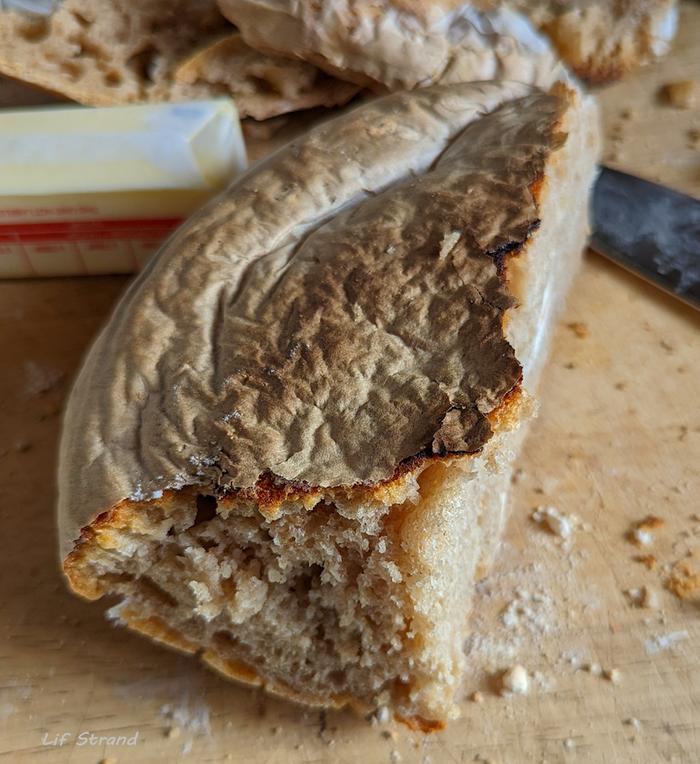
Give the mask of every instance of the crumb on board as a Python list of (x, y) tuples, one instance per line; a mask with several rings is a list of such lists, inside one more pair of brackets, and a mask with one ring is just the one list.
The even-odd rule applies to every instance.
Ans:
[(639, 547), (648, 546), (654, 541), (652, 530), (662, 527), (665, 523), (663, 518), (653, 515), (648, 515), (643, 519), (633, 524), (633, 525), (627, 533), (627, 540)]
[(573, 750), (575, 747), (575, 741), (571, 738), (567, 738), (563, 741), (563, 745), (566, 750), (569, 751)]
[(640, 555), (635, 555), (633, 558), (634, 561), (641, 563), (649, 570), (654, 570), (658, 563), (657, 558), (652, 554), (644, 554)]
[(656, 635), (649, 638), (645, 641), (645, 649), (648, 654), (653, 655), (664, 651), (673, 649), (681, 642), (689, 638), (689, 634), (687, 630), (681, 630), (679, 631)]
[(636, 731), (640, 730), (642, 725), (639, 719), (635, 717), (628, 717), (622, 723), (628, 726), (632, 726)]
[(475, 703), (483, 703), (484, 699), (484, 698), (483, 694), (479, 691), (474, 691), (470, 696), (470, 700)]
[(506, 695), (510, 694), (525, 695), (529, 692), (529, 688), (530, 684), (528, 672), (522, 665), (516, 664), (504, 672), (501, 678), (501, 694)]
[(577, 337), (582, 339), (587, 337), (589, 333), (588, 327), (586, 323), (578, 321), (573, 322), (569, 322), (567, 326)]
[(636, 116), (635, 112), (631, 107), (626, 107), (620, 110), (620, 117), (625, 120), (629, 120)]
[(594, 676), (601, 676), (602, 672), (602, 669), (599, 663), (591, 662), (584, 665), (584, 670)]
[(626, 590), (625, 593), (632, 604), (640, 608), (655, 609), (658, 607), (658, 599), (656, 590), (646, 585), (644, 585), (638, 588), (631, 588)]
[(533, 512), (531, 516), (534, 522), (545, 527), (555, 535), (565, 539), (571, 536), (573, 529), (573, 523), (571, 518), (563, 514), (553, 506), (539, 506)]
[(647, 515), (644, 519), (637, 523), (637, 527), (644, 530), (652, 530), (658, 528), (663, 527), (665, 523), (664, 519), (658, 516), (652, 515)]
[(621, 680), (621, 672), (616, 668), (611, 668), (603, 670), (602, 674), (605, 679), (609, 681), (613, 684), (619, 684)]
[(667, 589), (680, 599), (687, 599), (700, 589), (700, 574), (687, 561), (680, 561), (674, 565), (668, 578), (665, 583)]
[(688, 79), (669, 82), (663, 85), (660, 92), (663, 101), (677, 109), (692, 109), (700, 106), (700, 84), (695, 80)]
[(177, 726), (171, 726), (166, 730), (165, 735), (168, 739), (176, 739), (180, 736), (181, 732), (181, 728)]

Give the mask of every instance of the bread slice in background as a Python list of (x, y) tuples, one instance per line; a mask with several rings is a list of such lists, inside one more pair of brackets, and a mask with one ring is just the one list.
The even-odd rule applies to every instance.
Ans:
[(101, 106), (135, 102), (208, 98), (227, 95), (235, 99), (240, 115), (263, 119), (310, 106), (343, 104), (357, 91), (346, 83), (338, 83), (309, 63), (292, 63), (253, 51), (232, 35), (233, 27), (220, 13), (214, 0), (63, 0), (51, 15), (43, 16), (7, 10), (0, 12), (0, 73), (85, 104)]
[(195, 99), (215, 95), (233, 95), (240, 113), (261, 120), (304, 109), (322, 106), (331, 107), (345, 104), (361, 89), (355, 84), (337, 80), (311, 64), (270, 55), (252, 49), (243, 40), (239, 33), (234, 32), (202, 49), (178, 65), (163, 88), (154, 92), (156, 97), (161, 93), (166, 100)]
[(423, 0), (329, 0), (321, 4), (310, 0), (218, 0), (224, 14), (236, 24), (252, 47), (313, 62), (327, 71), (371, 87), (383, 86), (391, 90), (416, 87), (436, 82), (473, 81), (497, 77), (544, 84), (552, 53), (538, 32), (550, 39), (559, 56), (577, 75), (592, 82), (610, 81), (666, 52), (675, 32), (677, 9), (676, 0), (490, 0)]
[(614, 81), (642, 65), (649, 63), (667, 52), (676, 33), (678, 10), (677, 0), (540, 0), (513, 0), (513, 4), (550, 38), (559, 55), (578, 76), (592, 84)]
[(523, 16), (502, 3), (487, 4), (449, 0), (427, 0), (423, 2), (408, 0), (330, 0), (320, 3), (309, 0), (219, 0), (222, 12), (235, 24), (248, 44), (257, 49), (311, 62), (333, 75), (381, 92), (422, 87), (433, 84), (503, 79), (548, 86), (562, 76), (557, 57), (545, 37), (539, 34)]
[(578, 264), (588, 229), (588, 197), (598, 157), (598, 119), (593, 99), (559, 85), (549, 93), (515, 83), (478, 83), (431, 87), (378, 98), (313, 129), (255, 166), (180, 230), (133, 283), (89, 353), (70, 396), (60, 450), (58, 521), (64, 570), (73, 589), (87, 598), (117, 595), (113, 617), (159, 641), (195, 654), (229, 676), (303, 703), (369, 709), (384, 703), (398, 718), (424, 730), (441, 728), (454, 713), (454, 699), (465, 664), (462, 649), (473, 586), (495, 552), (505, 515), (510, 472), (524, 433), (554, 317)]

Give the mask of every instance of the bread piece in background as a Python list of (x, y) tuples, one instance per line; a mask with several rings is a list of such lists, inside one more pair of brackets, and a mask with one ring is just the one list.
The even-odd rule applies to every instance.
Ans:
[(218, 0), (222, 11), (239, 29), (246, 41), (254, 48), (311, 62), (332, 74), (378, 91), (409, 89), (440, 83), (481, 81), (499, 78), (548, 86), (562, 75), (558, 60), (547, 40), (534, 29), (523, 16), (504, 4), (495, 4), (482, 11), (483, 4), (448, 0), (332, 0), (320, 3), (313, 0)]
[[(240, 115), (261, 119), (317, 105), (334, 105), (346, 102), (356, 91), (346, 83), (337, 83), (310, 64), (292, 63), (253, 51), (231, 35), (233, 27), (221, 14), (214, 0), (63, 0), (49, 16), (0, 10), (0, 73), (88, 105), (104, 106), (146, 101), (179, 100), (189, 97), (209, 99), (223, 95), (234, 97)], [(180, 70), (180, 83), (174, 81), (176, 70)]]
[(254, 167), (180, 229), (127, 292), (87, 357), (68, 403), (60, 452), (59, 519), (63, 567), (74, 590), (91, 600), (109, 593), (120, 598), (111, 615), (140, 632), (202, 658), (226, 675), (308, 704), (368, 709), (383, 703), (408, 724), (427, 730), (445, 726), (464, 666), (463, 642), (474, 581), (490, 563), (502, 529), (513, 460), (519, 448), (553, 321), (579, 260), (588, 230), (588, 196), (598, 157), (597, 109), (592, 98), (559, 86), (551, 93), (510, 82), (437, 86), (378, 98), (314, 128)]
[(251, 46), (312, 62), (332, 73), (370, 87), (411, 88), (436, 82), (473, 81), (498, 77), (519, 81), (545, 84), (551, 68), (551, 51), (535, 29), (549, 36), (562, 60), (580, 77), (595, 82), (611, 80), (665, 52), (676, 30), (676, 0), (477, 0), (331, 0), (321, 3), (310, 0), (218, 0), (225, 15), (235, 23)]
[(254, 50), (245, 43), (239, 33), (235, 32), (196, 52), (175, 69), (172, 82), (168, 82), (164, 89), (165, 97), (193, 99), (204, 97), (218, 91), (222, 94), (234, 94), (236, 104), (240, 112), (257, 120), (264, 120), (286, 113), (320, 106), (329, 107), (341, 105), (348, 101), (360, 90), (359, 86), (333, 78), (315, 66), (304, 61), (287, 59)]
[(678, 12), (677, 0), (512, 0), (513, 4), (550, 38), (561, 57), (578, 76), (592, 84), (614, 81), (631, 71), (667, 53), (676, 31)]

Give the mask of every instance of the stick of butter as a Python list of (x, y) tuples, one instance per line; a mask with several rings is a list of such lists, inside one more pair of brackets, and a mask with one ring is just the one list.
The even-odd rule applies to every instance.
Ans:
[(0, 112), (0, 277), (49, 276), (132, 272), (138, 270), (179, 223), (232, 180), (246, 165), (245, 149), (235, 105), (228, 98), (209, 101), (109, 108), (53, 107)]

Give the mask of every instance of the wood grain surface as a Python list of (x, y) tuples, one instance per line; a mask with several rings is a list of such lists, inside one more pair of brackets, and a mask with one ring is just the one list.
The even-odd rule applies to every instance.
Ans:
[[(527, 441), (513, 495), (511, 522), (494, 570), (479, 587), (467, 650), (472, 668), (465, 679), (462, 715), (444, 733), (426, 736), (391, 725), (372, 724), (349, 713), (303, 709), (228, 682), (188, 659), (111, 625), (103, 616), (107, 603), (84, 603), (66, 591), (58, 567), (54, 511), (56, 451), (61, 408), (80, 358), (128, 281), (115, 277), (0, 282), (0, 762), (198, 762), (304, 762), (539, 763), (700, 762), (700, 591), (681, 600), (665, 588), (676, 570), (700, 570), (700, 315), (589, 253), (559, 326), (541, 389), (541, 410)], [(700, 79), (700, 5), (684, 5), (678, 40), (669, 58), (602, 92), (610, 163), (700, 196), (700, 147), (691, 148), (687, 131), (700, 128), (700, 111), (679, 111), (658, 102), (658, 86), (672, 79)], [(561, 539), (530, 519), (534, 507), (545, 504), (580, 519), (569, 539)], [(526, 696), (502, 697), (498, 690), (498, 673), (518, 662), (532, 675)], [(648, 514), (662, 519), (646, 548), (639, 550), (627, 538), (628, 531)], [(638, 607), (624, 591), (648, 586), (653, 607)], [(20, 103), (22, 93), (0, 87), (4, 104)], [(651, 553), (658, 563), (652, 571), (633, 557)], [(134, 745), (116, 745), (98, 738), (135, 737)], [(481, 703), (469, 698), (479, 690)]]

